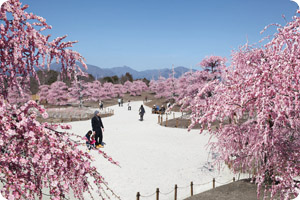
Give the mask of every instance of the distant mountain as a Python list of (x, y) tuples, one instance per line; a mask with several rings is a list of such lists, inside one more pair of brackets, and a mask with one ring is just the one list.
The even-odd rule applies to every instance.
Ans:
[[(140, 79), (145, 78), (149, 80), (153, 79), (157, 80), (159, 76), (161, 76), (167, 78), (172, 75), (172, 69), (165, 68), (163, 69), (154, 69), (139, 71), (133, 69), (127, 66), (108, 68), (101, 68), (97, 66), (93, 65), (87, 64), (88, 68), (87, 70), (83, 68), (81, 64), (79, 62), (78, 64), (84, 72), (91, 74), (96, 78), (102, 78), (108, 76), (115, 76), (115, 75), (119, 77), (126, 74), (128, 72), (132, 75), (134, 79)], [(187, 68), (182, 66), (179, 66), (174, 68), (176, 78), (180, 77), (183, 74), (191, 70)], [(56, 71), (60, 71), (61, 65), (56, 63), (52, 63), (49, 68)]]
[[(144, 77), (150, 80), (153, 79), (157, 80), (159, 76), (161, 76), (167, 78), (171, 76), (172, 74), (172, 69), (165, 68), (163, 69), (157, 69), (141, 71), (139, 74), (140, 77), (137, 78), (141, 78)], [(175, 78), (179, 78), (181, 76), (185, 73), (191, 70), (187, 68), (182, 66), (179, 66), (174, 68), (175, 75)]]

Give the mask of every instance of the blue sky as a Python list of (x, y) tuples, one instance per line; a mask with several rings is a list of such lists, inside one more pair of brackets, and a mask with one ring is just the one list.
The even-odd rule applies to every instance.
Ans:
[(277, 29), (273, 28), (261, 36), (260, 31), (267, 25), (273, 23), (285, 24), (282, 14), (286, 16), (286, 20), (290, 22), (298, 7), (297, 4), (288, 0), (202, 0), (80, 0), (20, 0), (25, 4), (29, 4), (27, 11), (44, 17), (53, 28), (50, 32), (53, 38), (67, 34), (67, 40), (78, 40), (73, 49), (81, 53), (86, 59), (86, 63), (105, 68), (127, 65), (137, 70), (167, 68), (171, 68), (172, 64), (176, 66), (184, 66), (190, 68), (197, 68), (196, 66), (206, 55), (215, 55), (224, 56), (230, 59), (231, 51), (244, 44), (248, 39), (250, 44), (257, 43), (261, 38), (273, 33)]

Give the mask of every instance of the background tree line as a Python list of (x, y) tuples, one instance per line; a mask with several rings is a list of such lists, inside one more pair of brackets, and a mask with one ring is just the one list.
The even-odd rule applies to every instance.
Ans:
[[(67, 78), (63, 78), (63, 74), (57, 71), (53, 70), (39, 70), (38, 72), (37, 70), (37, 75), (40, 81), (40, 83), (33, 77), (30, 78), (30, 90), (32, 94), (34, 94), (38, 93), (39, 89), (39, 85), (50, 85), (55, 82), (59, 80), (65, 83), (69, 87), (70, 87), (72, 82), (74, 79), (74, 77), (70, 78), (72, 79)], [(116, 76), (108, 76), (101, 78), (97, 79), (102, 83), (106, 83), (107, 82), (115, 84), (123, 84), (127, 81), (133, 82), (134, 80), (131, 74), (127, 72), (126, 74), (119, 77), (115, 75)], [(77, 76), (79, 81), (80, 80), (81, 80), (85, 82), (91, 82), (95, 81), (95, 77), (91, 74), (86, 75), (88, 76)], [(147, 84), (148, 87), (150, 82), (148, 79), (144, 78), (145, 79), (135, 79), (137, 80), (141, 80)]]

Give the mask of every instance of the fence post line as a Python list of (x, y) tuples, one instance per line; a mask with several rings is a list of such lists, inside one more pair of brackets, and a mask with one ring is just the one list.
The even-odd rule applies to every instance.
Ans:
[(140, 194), (141, 193), (137, 192), (136, 200), (140, 200)]
[(160, 125), (162, 125), (163, 121), (163, 116), (161, 114), (161, 119), (160, 123), (161, 121)]
[(168, 124), (168, 117), (166, 113), (166, 123), (165, 125), (167, 128)]
[(177, 184), (175, 184), (175, 189), (174, 200), (177, 200)]
[(159, 200), (159, 188), (157, 188), (156, 191), (156, 200)]
[(235, 177), (233, 177), (233, 182), (235, 182)]
[(193, 196), (193, 182), (191, 182), (191, 196)]
[(213, 178), (213, 188), (215, 188), (215, 178)]

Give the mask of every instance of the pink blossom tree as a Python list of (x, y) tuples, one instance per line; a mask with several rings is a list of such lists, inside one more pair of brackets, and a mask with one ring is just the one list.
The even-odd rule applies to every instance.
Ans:
[(130, 91), (131, 85), (132, 87), (132, 82), (128, 81), (126, 81), (123, 86), (124, 86), (124, 90), (127, 92), (125, 93), (129, 93)]
[(207, 56), (198, 64), (206, 71), (210, 71), (208, 72), (214, 73), (220, 70), (219, 69), (219, 68), (225, 65), (226, 60), (227, 59), (219, 56)]
[(166, 90), (166, 79), (163, 77), (159, 77), (158, 81), (157, 79), (157, 83), (156, 90), (154, 92), (156, 93), (155, 97), (157, 98), (161, 98), (164, 97), (164, 94)]
[[(113, 194), (102, 176), (91, 164), (92, 159), (89, 154), (79, 150), (80, 141), (77, 136), (65, 131), (57, 131), (57, 127), (64, 129), (71, 127), (64, 125), (50, 125), (46, 123), (39, 123), (36, 119), (36, 113), (30, 108), (36, 108), (46, 119), (47, 115), (44, 109), (37, 105), (34, 101), (30, 101), (22, 106), (18, 107), (7, 102), (8, 90), (14, 86), (21, 88), (26, 85), (25, 81), (18, 82), (16, 77), (22, 77), (23, 80), (28, 80), (30, 73), (36, 77), (34, 66), (43, 68), (45, 63), (49, 64), (54, 60), (61, 63), (63, 74), (69, 76), (72, 71), (77, 68), (76, 61), (82, 62), (82, 58), (80, 54), (69, 49), (75, 42), (61, 42), (66, 37), (61, 37), (49, 42), (50, 36), (44, 36), (41, 31), (52, 28), (46, 24), (44, 19), (31, 13), (29, 14), (25, 11), (28, 6), (22, 6), (19, 0), (10, 0), (3, 3), (0, 12), (1, 25), (0, 23), (0, 43), (1, 47), (0, 56), (1, 61), (0, 66), (0, 128), (1, 132), (0, 137), (0, 176), (0, 180), (3, 185), (1, 193), (4, 197), (10, 200), (17, 199), (41, 199), (46, 196), (50, 196), (52, 200), (64, 199), (68, 197), (71, 190), (75, 198), (79, 199), (83, 199), (83, 193), (88, 192), (93, 200), (91, 192), (92, 187), (98, 190), (98, 194), (103, 199), (107, 197), (109, 191)], [(107, 155), (103, 152), (99, 150), (99, 152), (112, 163), (117, 164)]]
[(55, 81), (57, 82), (52, 83), (48, 92), (49, 92), (47, 96), (47, 100), (49, 104), (56, 105), (66, 105), (68, 102), (68, 87), (64, 82), (60, 81)]
[(92, 91), (94, 93), (92, 94), (94, 99), (97, 99), (98, 101), (100, 100), (104, 100), (111, 97), (106, 96), (109, 94), (104, 90), (104, 88), (100, 81), (95, 80), (94, 82), (93, 80), (93, 83), (91, 87), (92, 87)]
[(7, 100), (8, 100), (10, 104), (23, 104), (28, 101), (31, 100), (31, 93), (28, 85), (22, 88), (18, 87), (18, 85), (14, 85), (14, 86), (8, 88), (8, 93)]
[(164, 93), (161, 95), (167, 99), (175, 99), (178, 95), (178, 79), (177, 79), (173, 77), (169, 77), (169, 78), (165, 80), (164, 84), (165, 90), (164, 88)]
[(79, 104), (80, 108), (82, 105), (82, 89), (83, 91), (82, 85), (83, 81), (75, 81), (75, 80), (71, 82), (71, 85), (68, 89), (67, 87), (68, 93), (65, 93), (66, 96), (66, 94), (68, 95), (66, 101), (69, 103), (74, 103)]
[(114, 87), (112, 83), (108, 82), (107, 82), (103, 84), (103, 87), (101, 92), (102, 92), (104, 96), (105, 94), (106, 99), (110, 99), (114, 96), (113, 89)]
[(75, 80), (74, 80), (71, 85), (72, 86), (68, 88), (68, 102), (78, 104), (80, 108), (81, 107), (83, 106), (83, 102), (88, 101), (98, 101), (99, 99), (99, 91), (96, 89), (99, 89), (97, 84), (95, 85), (96, 82), (85, 82), (82, 80), (79, 81)]
[(114, 84), (113, 87), (113, 92), (112, 90), (113, 96), (114, 97), (123, 97), (124, 95), (125, 92), (126, 94), (126, 90), (124, 90), (124, 88), (122, 84)]
[[(188, 72), (178, 79), (178, 96), (176, 99), (177, 104), (181, 106), (181, 110), (190, 111), (194, 109), (193, 106), (197, 104), (206, 105), (207, 100), (205, 99), (213, 96), (212, 91), (214, 86), (215, 87), (217, 83), (218, 85), (218, 81), (214, 82), (214, 84), (210, 84), (210, 87), (205, 86), (210, 82), (218, 78), (219, 79), (221, 78), (221, 74), (222, 70), (226, 67), (225, 65), (226, 59), (219, 56), (210, 56), (204, 58), (199, 64), (204, 70), (193, 72)], [(197, 94), (205, 87), (205, 94), (203, 93), (201, 97), (197, 97)]]
[(194, 104), (193, 102), (196, 101), (200, 104), (200, 100), (203, 104), (206, 100), (204, 99), (211, 96), (211, 91), (207, 90), (206, 91), (207, 93), (198, 98), (196, 98), (199, 91), (203, 89), (207, 83), (213, 80), (216, 73), (211, 73), (208, 71), (198, 71), (194, 72), (188, 72), (178, 79), (178, 88), (177, 90), (178, 96), (176, 99), (176, 104), (181, 105), (181, 110), (190, 111), (191, 111)]
[(39, 90), (38, 94), (40, 98), (40, 102), (47, 102), (47, 96), (49, 92), (50, 86), (48, 85), (41, 85), (39, 86)]
[(157, 93), (156, 92), (158, 86), (158, 82), (155, 80), (151, 80), (149, 84), (149, 91), (153, 93)]
[(139, 96), (143, 93), (142, 92), (147, 90), (148, 88), (146, 84), (143, 81), (139, 80), (135, 80), (137, 81), (133, 81), (128, 88), (129, 89), (127, 89), (131, 96)]
[[(193, 124), (200, 123), (203, 128), (208, 127), (211, 134), (217, 138), (212, 147), (220, 153), (220, 159), (231, 165), (233, 172), (245, 171), (253, 174), (254, 179), (258, 185), (258, 195), (265, 184), (265, 194), (269, 189), (272, 197), (279, 193), (281, 199), (289, 199), (299, 194), (300, 183), (294, 180), (300, 173), (299, 161), (300, 157), (300, 88), (300, 49), (299, 45), (300, 39), (300, 17), (294, 17), (293, 21), (282, 27), (278, 26), (278, 32), (274, 35), (273, 39), (261, 48), (251, 48), (247, 45), (232, 55), (232, 66), (223, 74), (221, 82), (217, 79), (206, 84), (198, 93), (193, 106), (192, 119)], [(212, 94), (212, 98), (206, 98), (206, 104), (197, 104), (202, 96), (206, 94), (208, 87)], [(211, 124), (217, 120), (221, 123), (216, 129), (211, 129)]]

